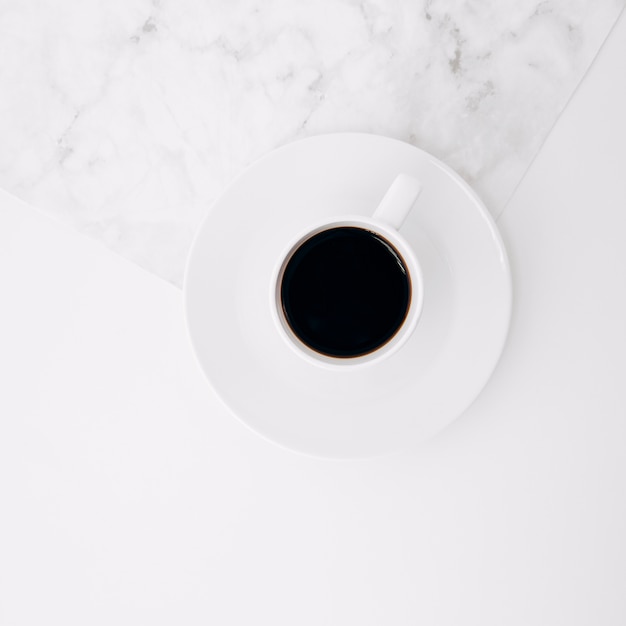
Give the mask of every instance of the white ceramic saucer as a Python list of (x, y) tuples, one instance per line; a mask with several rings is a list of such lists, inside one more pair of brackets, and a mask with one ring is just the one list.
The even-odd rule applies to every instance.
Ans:
[[(462, 413), (483, 388), (499, 358), (508, 330), (511, 305), (511, 278), (506, 253), (495, 224), (478, 197), (460, 177), (434, 157), (406, 143), (375, 135), (345, 133), (320, 136), (292, 143), (265, 156), (240, 175), (214, 204), (198, 232), (190, 254), (184, 285), (187, 323), (197, 358), (211, 385), (234, 414), (256, 432), (286, 447), (315, 455), (345, 458), (379, 455), (403, 448), (437, 432)], [(424, 189), (401, 232), (414, 248), (424, 271), (424, 309), (416, 331), (398, 351), (381, 363), (346, 371), (328, 370), (308, 362), (287, 346), (276, 330), (270, 312), (271, 276), (284, 246), (311, 224), (334, 215), (356, 214), (370, 216), (392, 181), (400, 171), (416, 176)]]

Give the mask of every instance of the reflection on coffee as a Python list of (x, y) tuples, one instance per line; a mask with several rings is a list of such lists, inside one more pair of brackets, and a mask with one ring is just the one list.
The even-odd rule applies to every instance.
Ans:
[(394, 247), (381, 236), (364, 228), (352, 227), (335, 227), (321, 232), (309, 238), (298, 247), (287, 262), (281, 283), (281, 302), (285, 317), (294, 334), (308, 347), (324, 355), (342, 358), (363, 356), (381, 347), (391, 339), (402, 325), (408, 312), (411, 296), (411, 284), (404, 261)]

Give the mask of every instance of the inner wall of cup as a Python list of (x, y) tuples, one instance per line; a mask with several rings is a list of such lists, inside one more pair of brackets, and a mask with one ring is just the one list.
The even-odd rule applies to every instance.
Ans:
[[(407, 322), (412, 316), (414, 305), (414, 290), (412, 272), (412, 263), (408, 262), (391, 238), (384, 232), (370, 224), (350, 220), (324, 225), (311, 231), (299, 239), (295, 244), (291, 246), (281, 265), (276, 284), (275, 302), (279, 319), (289, 341), (301, 351), (308, 355), (325, 362), (352, 364), (359, 362), (372, 360), (388, 352), (402, 337), (407, 328)], [(393, 256), (403, 272), (405, 278), (407, 294), (402, 316), (394, 326), (393, 332), (384, 340), (367, 350), (356, 354), (343, 355), (317, 349), (313, 342), (309, 343), (299, 336), (298, 329), (293, 327), (289, 320), (289, 313), (286, 309), (283, 291), (286, 271), (291, 261), (306, 244), (319, 235), (344, 228), (349, 229), (356, 229), (370, 234), (384, 245)]]

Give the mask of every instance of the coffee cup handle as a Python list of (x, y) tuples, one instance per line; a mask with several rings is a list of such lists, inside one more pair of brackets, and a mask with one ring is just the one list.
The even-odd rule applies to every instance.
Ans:
[(422, 187), (419, 181), (415, 178), (407, 174), (399, 174), (395, 179), (387, 191), (373, 214), (373, 219), (378, 220), (392, 227), (397, 230), (399, 230), (410, 212), (421, 191)]

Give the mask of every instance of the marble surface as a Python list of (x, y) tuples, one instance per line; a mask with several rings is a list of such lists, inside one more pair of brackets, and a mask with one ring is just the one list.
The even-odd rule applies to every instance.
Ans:
[(437, 155), (463, 175), (482, 196), (495, 216), (500, 213), (624, 6), (624, 0), (323, 0), (309, 3), (302, 0), (108, 0), (3, 0), (0, 4), (0, 186), (71, 225), (174, 284), (180, 284), (188, 247), (200, 220), (225, 185), (255, 158), (286, 142), (318, 133), (352, 130), (384, 134), (410, 142)]

